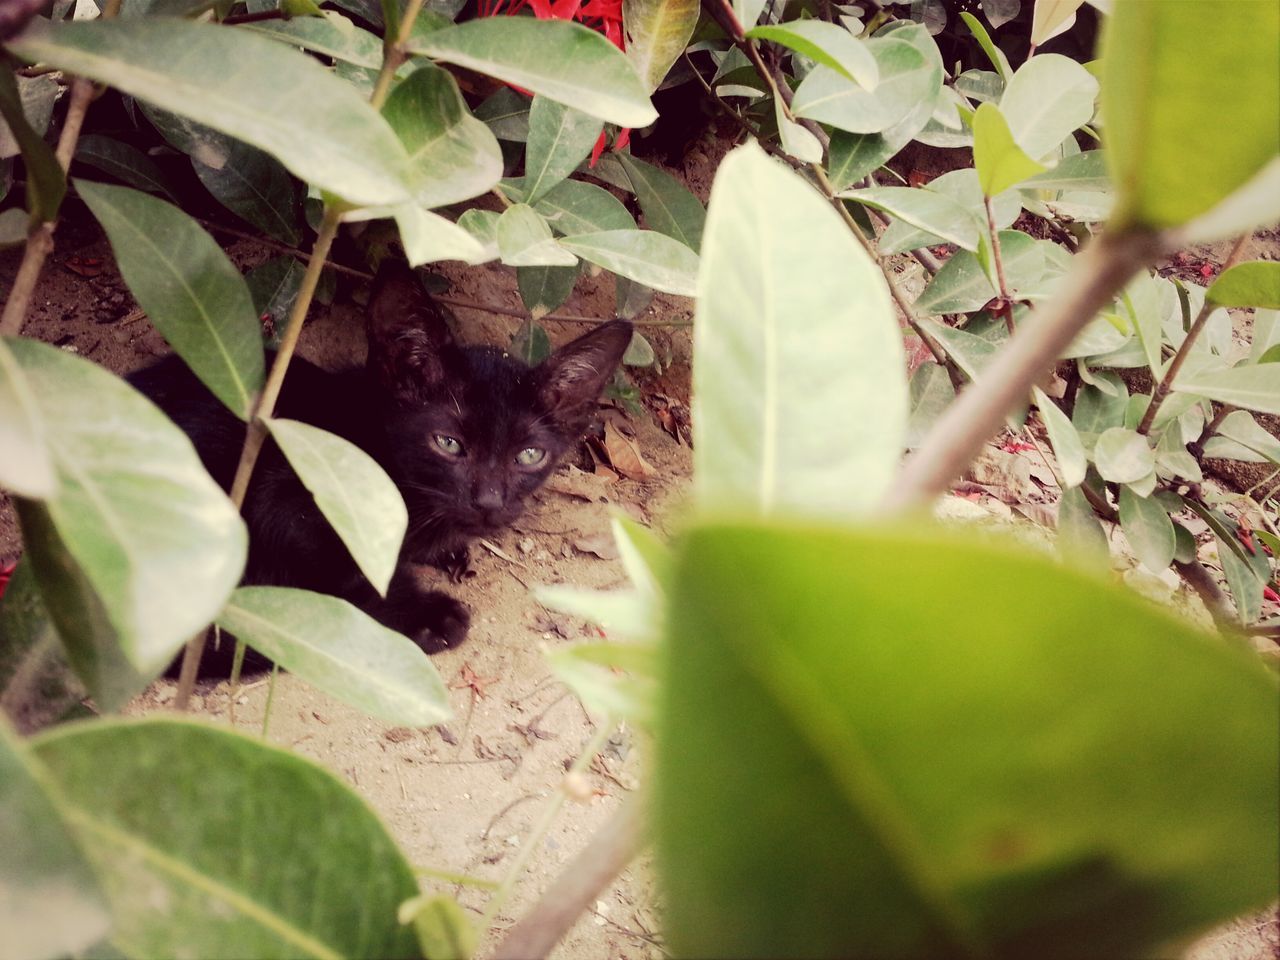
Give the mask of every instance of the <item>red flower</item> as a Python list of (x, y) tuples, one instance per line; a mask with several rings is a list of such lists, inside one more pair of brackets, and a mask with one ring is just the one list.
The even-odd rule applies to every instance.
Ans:
[[(620, 50), (625, 50), (625, 35), (623, 27), (622, 0), (536, 0), (479, 0), (478, 13), (481, 17), (494, 16), (499, 14), (514, 15), (527, 5), (537, 19), (575, 20), (602, 34)], [(602, 131), (591, 153), (590, 166), (594, 167), (602, 154), (607, 141), (607, 134)], [(629, 142), (630, 128), (621, 128), (613, 146), (615, 151), (625, 148)], [(523, 93), (528, 92), (515, 87)]]
[(16, 560), (7, 564), (0, 563), (0, 597), (3, 597), (11, 577), (17, 565)]

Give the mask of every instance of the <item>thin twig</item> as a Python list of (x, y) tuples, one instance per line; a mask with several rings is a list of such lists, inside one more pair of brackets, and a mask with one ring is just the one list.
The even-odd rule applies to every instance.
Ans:
[[(264, 236), (212, 221), (194, 218), (200, 224), (210, 230), (223, 233), (237, 238), (253, 242), (281, 253), (293, 255), (300, 260), (307, 260), (308, 252)], [(373, 278), (372, 273), (343, 265), (331, 260), (326, 260), (324, 268), (367, 281)]]
[[(56, 219), (35, 225), (29, 233), (22, 260), (16, 273), (0, 319), (0, 336), (18, 336), (21, 332), (31, 298), (46, 260), (54, 246), (53, 238), (57, 223)], [(68, 109), (55, 151), (56, 159), (65, 176), (75, 151), (89, 103), (93, 100), (96, 90), (93, 81), (77, 76), (72, 83)], [(102, 19), (114, 18), (119, 10), (122, 0), (107, 0), (102, 13)]]
[(1004, 306), (1005, 321), (1008, 332), (1011, 336), (1015, 331), (1013, 316), (1013, 306), (1010, 297), (1005, 275), (998, 232), (996, 226), (992, 200), (990, 196), (984, 196), (984, 204), (986, 212), (992, 249), (992, 256), (996, 271), (1000, 296)]
[[(1206, 295), (1201, 308), (1164, 375), (1154, 392), (1150, 403), (1137, 429), (1137, 433), (1145, 435), (1149, 432), (1159, 409), (1172, 389), (1174, 380), (1184, 364), (1193, 344), (1199, 336), (1216, 306)], [(1222, 268), (1223, 274), (1237, 263), (1243, 255), (1244, 247), (1252, 234), (1245, 234), (1237, 240)]]
[(1164, 238), (1158, 234), (1137, 229), (1103, 236), (1089, 246), (1074, 260), (1071, 272), (1061, 288), (1063, 294), (1041, 309), (1008, 341), (977, 381), (960, 395), (935, 422), (920, 448), (907, 460), (896, 483), (892, 485), (883, 505), (894, 510), (920, 506), (944, 491), (951, 480), (960, 473), (981, 448), (986, 439), (1000, 429), (1009, 410), (1022, 401), (1036, 380), (1052, 365), (1082, 327), (1141, 269), (1156, 259), (1164, 251)]
[(640, 851), (645, 827), (638, 800), (625, 801), (609, 821), (595, 833), (588, 845), (565, 868), (526, 916), (509, 929), (493, 953), (493, 960), (524, 960), (545, 957), (574, 924), (580, 915)]

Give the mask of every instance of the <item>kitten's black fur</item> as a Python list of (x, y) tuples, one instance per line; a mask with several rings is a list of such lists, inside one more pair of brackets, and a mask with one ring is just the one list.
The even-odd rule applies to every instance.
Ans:
[[(410, 637), (429, 653), (462, 643), (470, 621), (466, 606), (446, 594), (417, 587), (409, 565), (427, 562), (457, 574), (466, 569), (468, 542), (509, 525), (521, 512), (525, 498), (545, 481), (561, 455), (579, 438), (599, 394), (617, 366), (632, 336), (629, 322), (611, 321), (580, 337), (532, 368), (493, 347), (459, 347), (453, 340), (441, 307), (429, 299), (406, 266), (384, 264), (374, 284), (367, 315), (369, 354), (366, 368), (329, 373), (297, 358), (291, 364), (275, 415), (311, 423), (357, 444), (384, 468), (403, 494), (410, 520), (399, 562), (385, 599), (367, 582), (274, 443), (268, 440), (256, 466), (243, 512), (251, 535), (245, 583), (301, 587), (346, 598), (387, 626)], [(168, 357), (128, 378), (190, 435), (208, 471), (225, 489), (231, 486), (246, 428), (201, 385), (178, 357)], [(230, 666), (230, 644), (206, 653), (201, 673), (226, 675)], [(520, 463), (516, 458), (529, 448), (546, 452), (536, 464)]]

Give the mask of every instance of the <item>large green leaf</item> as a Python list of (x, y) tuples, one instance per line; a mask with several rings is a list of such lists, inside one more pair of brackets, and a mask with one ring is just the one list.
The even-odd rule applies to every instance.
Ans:
[(544, 96), (535, 96), (530, 109), (528, 137), (523, 185), (525, 202), (533, 204), (568, 176), (590, 152), (602, 131), (602, 121)]
[(658, 116), (649, 100), (643, 83), (624, 54), (600, 34), (579, 24), (560, 20), (538, 20), (522, 17), (491, 17), (469, 21), (413, 40), (412, 51), (489, 75), (566, 104), (602, 120), (628, 127), (645, 127)]
[(376, 622), (366, 613), (336, 597), (295, 589), (275, 587), (241, 587), (218, 616), (218, 625), (324, 692), (388, 722), (410, 726), (430, 726), (450, 718), (448, 691), (430, 660), (414, 642)]
[(1035, 0), (1030, 40), (1033, 47), (1038, 46), (1055, 36), (1069, 29), (1075, 22), (1076, 11), (1085, 0)]
[(807, 19), (773, 25), (753, 27), (747, 34), (751, 38), (772, 41), (797, 52), (839, 73), (868, 90), (874, 90), (879, 82), (879, 70), (876, 60), (868, 46), (841, 26), (821, 20)]
[(635, 221), (622, 203), (608, 191), (594, 184), (570, 179), (560, 183), (534, 204), (534, 209), (543, 216), (555, 232), (563, 236), (608, 230), (635, 229)]
[[(1119, 196), (1112, 227), (1139, 223), (1158, 228), (1176, 226), (1202, 214), (1252, 178), (1280, 152), (1280, 57), (1280, 5), (1269, 3), (1218, 4), (1212, 0), (1182, 0), (1176, 3), (1121, 3), (1106, 21), (1102, 37), (1103, 69), (1101, 101), (1107, 136), (1107, 156)], [(1252, 225), (1248, 220), (1238, 226), (1242, 231)]]
[(849, 516), (867, 511), (882, 498), (897, 469), (903, 446), (908, 407), (901, 339), (882, 276), (836, 214), (811, 187), (752, 145), (734, 150), (722, 164), (714, 185), (698, 280), (694, 382), (695, 496), (705, 509)]
[(626, 54), (649, 91), (656, 90), (687, 45), (698, 22), (701, 7), (698, 0), (622, 0), (623, 25), (627, 36)]
[(1098, 436), (1094, 449), (1094, 455), (1098, 471), (1104, 480), (1119, 483), (1133, 483), (1141, 480), (1155, 469), (1154, 453), (1145, 437), (1134, 430), (1123, 427), (1110, 427)]
[(617, 158), (629, 178), (645, 218), (646, 226), (681, 242), (697, 253), (700, 249), (706, 216), (704, 206), (687, 187), (672, 175), (656, 166), (625, 153), (618, 153)]
[(164, 176), (154, 162), (140, 150), (127, 143), (96, 134), (85, 134), (78, 139), (74, 160), (94, 167), (138, 189), (151, 193), (173, 195)]
[(1253, 416), (1246, 411), (1236, 410), (1227, 415), (1218, 427), (1218, 436), (1209, 438), (1204, 445), (1205, 456), (1238, 459), (1254, 462), (1269, 461), (1280, 466), (1280, 441), (1257, 423)]
[(997, 343), (964, 330), (948, 326), (931, 318), (923, 318), (922, 323), (923, 327), (943, 348), (971, 381), (977, 379), (994, 358), (998, 349)]
[(0, 600), (0, 636), (5, 639), (0, 645), (0, 710), (21, 733), (32, 732), (59, 720), (77, 708), (86, 696), (86, 689), (70, 668), (66, 652), (40, 596), (31, 562), (23, 561), (14, 571)]
[(1035, 400), (1062, 473), (1063, 485), (1068, 488), (1077, 486), (1084, 480), (1087, 468), (1087, 460), (1081, 440), (1074, 426), (1057, 404), (1037, 387), (1032, 389)]
[(45, 437), (45, 426), (40, 415), (37, 402), (19, 364), (10, 351), (6, 340), (0, 338), (0, 485), (9, 491), (27, 497), (45, 497), (53, 495), (57, 488), (57, 478)]
[(76, 189), (107, 232), (121, 273), (135, 298), (164, 337), (209, 389), (237, 416), (247, 420), (264, 378), (264, 362), (260, 328), (249, 291), (240, 273), (219, 246), (192, 218), (167, 202), (135, 190), (77, 180)]
[(60, 727), (32, 741), (35, 757), (48, 768), (64, 797), (65, 814), (94, 863), (112, 910), (111, 945), (124, 956), (335, 957), (417, 957), (414, 933), (396, 922), (396, 906), (419, 891), (412, 870), (388, 833), (365, 803), (337, 777), (308, 760), (229, 730), (181, 720), (157, 717), (130, 721), (104, 721)]
[(1184, 373), (1175, 380), (1175, 390), (1260, 412), (1280, 415), (1280, 363), (1267, 363), (1217, 370), (1209, 369)]
[(1127, 539), (1143, 565), (1153, 572), (1160, 573), (1166, 569), (1173, 560), (1175, 551), (1175, 534), (1173, 525), (1166, 510), (1154, 496), (1144, 498), (1136, 494), (1127, 485), (1120, 490), (1119, 505), (1120, 523)]
[(453, 77), (445, 70), (426, 64), (417, 69), (391, 92), (383, 109), (384, 115), (409, 153), (415, 179), (415, 201), (426, 208), (442, 206), (474, 197), (491, 189), (502, 176), (502, 154), (497, 141), (488, 127), (471, 115)]
[(54, 221), (66, 190), (65, 174), (52, 149), (30, 125), (23, 108), (23, 102), (13, 73), (6, 68), (0, 72), (0, 111), (7, 131), (20, 147), (27, 173), (26, 207), (33, 221)]
[(1280, 263), (1259, 261), (1240, 263), (1232, 267), (1219, 276), (1206, 292), (1207, 299), (1220, 306), (1233, 307), (1254, 307), (1274, 310), (1280, 308)]
[(656, 231), (628, 229), (601, 231), (562, 238), (559, 242), (563, 248), (588, 261), (615, 273), (660, 291), (686, 296), (695, 295), (699, 259), (697, 254), (684, 244)]
[(1010, 80), (1000, 101), (999, 110), (1006, 120), (1014, 139), (1025, 153), (1034, 159), (1042, 159), (1061, 144), (1063, 140), (1093, 117), (1095, 99), (1098, 93), (1098, 82), (1085, 68), (1075, 61), (1059, 54), (1041, 54), (1031, 58), (1018, 69)]
[[(579, 275), (579, 268), (575, 266), (538, 266), (517, 268), (517, 285), (522, 301), (534, 321), (538, 321), (564, 303), (571, 294)], [(543, 358), (526, 357), (532, 364)]]
[(503, 212), (497, 223), (496, 238), (503, 262), (511, 266), (575, 266), (577, 258), (553, 238), (550, 226), (545, 219), (527, 204), (519, 203), (511, 206)]
[(1000, 109), (990, 103), (981, 103), (973, 117), (974, 161), (984, 196), (993, 197), (1043, 171), (1045, 167), (1027, 155), (1014, 139)]
[(170, 18), (160, 17), (45, 24), (36, 21), (8, 46), (15, 54), (97, 80), (162, 108), (183, 115), (275, 155), (295, 175), (350, 202), (368, 204), (394, 203), (409, 197), (409, 160), (390, 128), (353, 87), (334, 76), (306, 55), (252, 32)]
[(1275, 815), (1280, 702), (1274, 680), (1250, 656), (1198, 633), (1122, 589), (1002, 544), (931, 533), (728, 526), (695, 529), (678, 552), (661, 689), (655, 826), (668, 936), (676, 955), (728, 957), (1129, 957), (1158, 955), (1161, 943), (1275, 899), (1280, 824)]
[(407, 511), (399, 490), (374, 459), (358, 447), (341, 437), (299, 421), (272, 418), (265, 422), (272, 436), (330, 524), (340, 537), (357, 564), (379, 593), (384, 595), (395, 568), (408, 520)]
[(878, 133), (860, 134), (837, 129), (832, 131), (828, 154), (827, 174), (835, 190), (842, 190), (871, 173), (894, 156), (922, 130), (929, 120), (933, 109), (932, 103), (923, 100), (900, 121)]
[[(976, 256), (966, 251), (959, 251), (948, 260), (930, 282), (915, 304), (920, 312), (932, 315), (973, 311), (981, 307), (998, 294)], [(1033, 238), (1019, 231), (1001, 231), (999, 235), (1006, 281), (1014, 292), (1039, 281), (1045, 271), (1044, 251)]]
[(388, 213), (396, 220), (408, 263), (412, 266), (443, 260), (456, 260), (475, 265), (494, 258), (484, 244), (463, 227), (416, 204), (409, 203), (381, 212)]
[(1104, 151), (1092, 150), (1065, 157), (1052, 169), (1033, 176), (1021, 184), (1022, 189), (1055, 190), (1092, 190), (1109, 188), (1111, 184), (1107, 171)]
[(337, 60), (341, 60), (374, 70), (382, 67), (383, 57), (382, 43), (377, 36), (357, 27), (347, 18), (333, 11), (323, 11), (321, 16), (294, 17), (290, 19), (266, 20), (245, 24), (244, 28), (259, 32), (292, 46), (301, 47)]
[(846, 191), (840, 196), (877, 208), (907, 223), (966, 250), (976, 251), (978, 244), (978, 225), (970, 212), (950, 197), (930, 190), (902, 187), (876, 187), (863, 190)]
[(55, 787), (48, 773), (0, 718), (0, 845), (6, 853), (0, 860), (0, 927), (5, 937), (4, 956), (9, 960), (38, 960), (76, 954), (97, 943), (108, 931), (110, 916), (93, 872), (61, 815)]
[[(59, 478), (59, 492), (45, 503), (49, 522), (95, 592), (125, 654), (143, 674), (157, 674), (183, 642), (211, 621), (241, 576), (248, 540), (243, 522), (228, 499), (207, 474), (188, 438), (146, 399), (116, 377), (92, 363), (45, 344), (20, 339), (8, 342), (30, 385)], [(41, 568), (36, 556), (41, 592), (56, 620), (60, 612), (50, 600), (60, 562)]]
[(300, 201), (294, 183), (281, 163), (263, 151), (231, 138), (219, 137), (226, 149), (213, 165), (208, 155), (192, 155), (192, 165), (201, 182), (222, 204), (268, 235), (290, 245), (296, 245), (299, 240)]
[(828, 67), (818, 66), (807, 75), (795, 92), (792, 108), (794, 115), (819, 121), (853, 133), (881, 133), (902, 121), (923, 101), (934, 102), (941, 80), (941, 69), (911, 43), (905, 40), (889, 37), (867, 41), (866, 46), (873, 52), (879, 73), (879, 81), (874, 90), (868, 90)]

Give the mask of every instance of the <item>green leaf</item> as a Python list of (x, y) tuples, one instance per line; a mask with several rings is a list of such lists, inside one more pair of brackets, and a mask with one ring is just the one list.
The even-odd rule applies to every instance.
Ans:
[(246, 274), (245, 279), (253, 301), (255, 314), (260, 318), (267, 317), (275, 324), (277, 331), (281, 330), (285, 320), (296, 301), (305, 272), (305, 265), (294, 256), (285, 254), (263, 262)]
[(1252, 178), (1205, 213), (1195, 218), (1179, 231), (1179, 242), (1185, 245), (1212, 241), (1237, 236), (1258, 226), (1280, 221), (1280, 157), (1274, 157)]
[(530, 109), (529, 122), (529, 134), (525, 164), (526, 174), (523, 181), (526, 203), (534, 203), (555, 186), (567, 178), (588, 155), (602, 131), (602, 122), (598, 119), (545, 97), (535, 95)]
[(970, 212), (948, 196), (928, 190), (903, 187), (877, 187), (871, 189), (847, 191), (839, 196), (877, 208), (905, 222), (969, 251), (976, 251), (978, 244), (978, 226)]
[(0, 860), (0, 928), (5, 931), (5, 957), (11, 960), (39, 960), (79, 953), (95, 944), (109, 931), (110, 917), (94, 873), (61, 814), (56, 788), (49, 775), (0, 717), (0, 843), (6, 854)]
[(553, 238), (550, 227), (543, 217), (526, 204), (513, 204), (503, 212), (497, 223), (496, 237), (503, 263), (513, 266), (575, 266), (578, 258)]
[(1064, 485), (1068, 488), (1076, 487), (1084, 480), (1087, 468), (1087, 460), (1084, 448), (1079, 436), (1070, 420), (1056, 403), (1036, 387), (1033, 391), (1035, 402), (1046, 428), (1049, 440), (1059, 464)]
[[(969, 312), (979, 309), (998, 294), (976, 256), (968, 251), (959, 251), (948, 260), (930, 282), (916, 302), (916, 310), (929, 315)], [(1033, 238), (1019, 231), (1001, 231), (999, 236), (1007, 282), (1013, 292), (1039, 280), (1045, 269), (1044, 253)]]
[(238, 270), (214, 240), (193, 219), (169, 203), (134, 190), (76, 180), (77, 191), (106, 231), (123, 278), (157, 329), (211, 391), (239, 418), (247, 421), (265, 376), (260, 329), (249, 292)]
[(652, 641), (656, 639), (660, 616), (660, 609), (651, 596), (637, 589), (605, 590), (592, 590), (564, 585), (539, 585), (534, 587), (534, 594), (539, 603), (551, 609), (579, 617), (597, 625), (612, 637), (629, 641)]
[(153, 718), (63, 726), (32, 740), (34, 756), (48, 768), (65, 798), (65, 814), (91, 856), (112, 909), (111, 945), (124, 956), (218, 955), (248, 957), (417, 956), (413, 933), (394, 922), (397, 905), (418, 891), (411, 868), (374, 813), (337, 777), (308, 760), (229, 730), (177, 719)]
[(998, 349), (998, 344), (963, 330), (951, 327), (930, 318), (924, 318), (922, 324), (926, 330), (945, 350), (970, 380), (976, 379), (993, 359)]
[(871, 173), (892, 158), (924, 128), (932, 113), (932, 103), (921, 102), (899, 122), (877, 133), (857, 134), (838, 129), (832, 130), (828, 154), (828, 177), (836, 191), (842, 190)]
[(178, 113), (266, 151), (301, 179), (356, 204), (384, 204), (405, 200), (410, 191), (407, 156), (387, 124), (352, 87), (303, 54), (252, 32), (164, 17), (33, 25), (7, 46), (15, 54), (102, 82), (161, 108)]
[(318, 10), (318, 16), (294, 17), (290, 19), (266, 20), (244, 24), (242, 28), (265, 34), (290, 46), (301, 47), (333, 59), (345, 61), (377, 71), (382, 66), (383, 58), (382, 42), (377, 36), (355, 26), (351, 20), (333, 11)]
[(340, 598), (303, 590), (277, 587), (240, 587), (217, 618), (218, 625), (312, 685), (334, 697), (386, 722), (414, 727), (434, 725), (450, 718), (448, 691), (431, 661), (412, 640), (379, 624), (367, 614)]
[(1106, 570), (1109, 554), (1108, 539), (1093, 509), (1084, 494), (1082, 485), (1063, 489), (1059, 502), (1057, 516), (1057, 541), (1060, 552), (1072, 561)]
[(1163, 342), (1159, 290), (1151, 274), (1144, 270), (1127, 286), (1122, 299), (1132, 323), (1132, 328), (1139, 338), (1145, 359), (1154, 379), (1159, 379), (1164, 366), (1162, 355)]
[(497, 235), (497, 226), (500, 216), (497, 212), (472, 208), (464, 212), (457, 221), (457, 225), (465, 230), (479, 245), (486, 260), (498, 258)]
[[(1242, 410), (1236, 410), (1226, 416), (1218, 427), (1218, 433), (1223, 437), (1238, 444), (1255, 453), (1260, 460), (1268, 460), (1280, 466), (1280, 441), (1256, 422), (1252, 415)], [(1210, 448), (1206, 445), (1206, 455), (1216, 455), (1209, 452)]]
[(879, 67), (868, 46), (843, 27), (820, 20), (809, 19), (792, 21), (774, 26), (757, 26), (747, 32), (747, 37), (774, 42), (799, 53), (841, 74), (869, 91), (874, 90), (879, 82)]
[(1235, 265), (1219, 276), (1209, 288), (1206, 294), (1207, 299), (1219, 306), (1232, 307), (1256, 307), (1274, 310), (1280, 308), (1280, 263), (1263, 261), (1251, 261)]
[(699, 19), (701, 6), (697, 0), (622, 0), (623, 27), (627, 37), (626, 54), (649, 92), (657, 89), (688, 44)]
[(20, 147), (27, 173), (26, 207), (34, 223), (55, 220), (66, 189), (65, 174), (53, 151), (31, 126), (26, 117), (14, 74), (6, 68), (0, 70), (0, 112), (9, 131)]
[(1014, 140), (999, 108), (990, 103), (979, 104), (973, 120), (974, 142), (974, 160), (984, 194), (989, 197), (997, 195), (1045, 169), (1043, 165), (1030, 158)]
[(794, 116), (812, 119), (854, 133), (880, 133), (903, 121), (924, 101), (933, 103), (941, 82), (941, 69), (911, 43), (905, 40), (888, 37), (866, 41), (866, 47), (872, 52), (879, 71), (879, 81), (874, 90), (868, 90), (828, 67), (818, 66), (807, 75), (796, 90), (791, 107)]
[(816, 136), (801, 124), (787, 117), (782, 101), (774, 97), (775, 123), (778, 131), (780, 144), (786, 154), (804, 163), (815, 164), (823, 160), (823, 146)]
[(569, 647), (546, 651), (546, 659), (557, 678), (575, 693), (589, 710), (611, 718), (628, 720), (648, 726), (652, 724), (658, 692), (656, 680), (657, 648), (653, 645), (606, 643), (580, 643)]
[(462, 226), (411, 202), (388, 208), (367, 208), (349, 211), (341, 219), (346, 222), (393, 217), (397, 223), (407, 260), (411, 266), (442, 260), (458, 260), (471, 264), (483, 263), (493, 258), (493, 252), (487, 248), (484, 242)]
[(905, 446), (910, 450), (918, 448), (936, 420), (955, 398), (955, 390), (945, 369), (937, 363), (928, 362), (920, 365), (912, 375), (909, 386), (910, 390), (911, 411), (906, 430)]
[(1246, 562), (1240, 558), (1223, 536), (1215, 531), (1215, 537), (1217, 541), (1219, 560), (1237, 610), (1239, 621), (1243, 624), (1250, 624), (1258, 620), (1261, 614), (1264, 584)]
[[(58, 495), (46, 501), (50, 524), (96, 594), (126, 655), (142, 673), (158, 674), (179, 646), (211, 621), (239, 579), (245, 562), (247, 534), (237, 511), (205, 471), (189, 440), (154, 406), (122, 381), (94, 364), (44, 344), (18, 338), (8, 343), (29, 383), (58, 475)], [(49, 565), (43, 571), (36, 556), (41, 592), (66, 641), (72, 640), (49, 596), (57, 578)], [(103, 424), (119, 425), (106, 432)]]
[(502, 151), (493, 134), (485, 124), (471, 115), (453, 77), (445, 70), (425, 64), (417, 69), (391, 92), (383, 109), (383, 114), (408, 152), (415, 177), (414, 199), (421, 206), (429, 208), (447, 205), (477, 196), (491, 189), (502, 176)]
[(1092, 119), (1099, 86), (1097, 80), (1077, 62), (1059, 54), (1041, 54), (1031, 58), (1018, 69), (1008, 83), (999, 105), (1000, 112), (1006, 120), (1014, 140), (1027, 155), (1038, 160), (1049, 154), (1076, 130)]
[(1111, 427), (1100, 434), (1094, 447), (1094, 457), (1099, 474), (1107, 481), (1119, 483), (1131, 483), (1141, 480), (1155, 469), (1154, 454), (1145, 437), (1134, 430), (1121, 427)]
[(1255, 364), (1264, 362), (1263, 358), (1272, 352), (1272, 348), (1280, 344), (1280, 311), (1261, 309), (1254, 312), (1249, 363)]
[[(550, 340), (544, 328), (539, 324), (531, 320), (524, 324), (512, 339), (510, 352), (530, 367), (535, 366), (550, 355), (552, 351)], [(518, 274), (522, 271), (555, 270), (563, 270), (575, 268), (518, 268)], [(535, 315), (534, 319), (541, 319)]]
[(273, 438), (331, 526), (341, 539), (358, 566), (380, 595), (384, 596), (395, 568), (408, 520), (407, 511), (399, 490), (375, 460), (348, 440), (308, 424), (292, 420), (271, 418), (264, 421)]
[(652, 123), (657, 116), (643, 83), (624, 54), (602, 35), (577, 23), (558, 20), (541, 21), (523, 17), (490, 17), (470, 21), (412, 40), (411, 51), (483, 73), (574, 107), (583, 112), (621, 126), (638, 128)]
[(1109, 228), (1118, 230), (1136, 223), (1155, 228), (1175, 227), (1205, 212), (1246, 183), (1280, 152), (1280, 58), (1280, 6), (1269, 4), (1220, 4), (1207, 0), (1186, 0), (1176, 3), (1120, 3), (1105, 22), (1102, 38), (1102, 112), (1108, 136), (1108, 161), (1120, 196)]
[(297, 189), (283, 165), (265, 152), (236, 140), (215, 134), (208, 142), (216, 142), (222, 148), (216, 158), (207, 150), (192, 155), (192, 165), (201, 182), (220, 203), (268, 235), (288, 245), (296, 245), (299, 240), (300, 202)]
[[(847, 956), (890, 957), (1149, 956), (1160, 945), (1274, 898), (1280, 831), (1275, 813), (1278, 743), (1276, 683), (1253, 658), (1201, 634), (1126, 591), (1011, 546), (956, 534), (742, 526), (699, 527), (686, 537), (677, 556), (660, 704), (655, 829), (667, 935), (676, 956)], [(930, 602), (917, 603), (919, 584), (928, 584)]]
[(37, 401), (20, 366), (10, 350), (6, 339), (0, 339), (0, 485), (18, 495), (28, 497), (51, 497), (57, 492), (57, 479)]
[(1176, 379), (1175, 390), (1260, 412), (1280, 415), (1280, 363), (1261, 364), (1216, 370), (1193, 371), (1182, 374)]
[(580, 269), (576, 266), (541, 266), (517, 268), (517, 284), (522, 301), (534, 320), (540, 320), (560, 306), (568, 299), (578, 279)]
[(577, 180), (565, 180), (553, 188), (533, 205), (535, 210), (544, 217), (555, 233), (565, 236), (609, 230), (635, 229), (635, 222), (622, 203), (608, 191), (596, 185)]
[(160, 170), (148, 156), (130, 144), (95, 134), (85, 134), (78, 139), (74, 160), (89, 165), (138, 189), (155, 194), (164, 194), (173, 197), (166, 180)]
[(1060, 160), (1054, 168), (1029, 178), (1020, 185), (1022, 189), (1051, 190), (1082, 190), (1107, 189), (1112, 185), (1107, 173), (1105, 153), (1100, 150), (1092, 150), (1066, 157)]
[(656, 355), (652, 346), (649, 342), (639, 331), (635, 331), (622, 359), (622, 363), (627, 366), (648, 367), (653, 365), (656, 361)]
[[(30, 217), (23, 208), (13, 207), (0, 212), (0, 249), (4, 249), (24, 245), (29, 237)], [(0, 173), (0, 187), (5, 183), (5, 175)], [(7, 171), (9, 166), (0, 160), (0, 167)]]
[(1153, 497), (1144, 498), (1135, 494), (1127, 485), (1120, 489), (1119, 504), (1120, 522), (1126, 537), (1141, 562), (1152, 572), (1159, 573), (1168, 568), (1174, 557), (1176, 542), (1173, 524), (1163, 506)]
[[(412, 901), (412, 922), (422, 955), (430, 959), (469, 960), (474, 954), (476, 946), (476, 932), (466, 914), (454, 898), (444, 895), (422, 895)], [(400, 915), (403, 924), (405, 911), (402, 904)]]
[[(48, 74), (28, 77), (14, 73), (21, 111), (28, 125), (37, 137), (42, 138), (49, 130), (55, 104), (65, 91), (65, 83)], [(19, 155), (23, 149), (6, 122), (0, 118), (0, 159), (8, 159)]]
[(0, 646), (0, 708), (21, 732), (31, 732), (66, 718), (69, 713), (78, 709), (88, 693), (70, 667), (63, 644), (41, 600), (31, 562), (23, 560), (12, 574), (0, 603), (0, 636), (5, 640)]
[(628, 176), (645, 218), (646, 226), (682, 243), (695, 252), (700, 250), (706, 215), (703, 205), (693, 193), (678, 179), (654, 165), (638, 159), (626, 153), (617, 153), (617, 158)]
[[(714, 184), (699, 276), (694, 354), (695, 497), (704, 509), (848, 516), (866, 512), (882, 498), (896, 472), (903, 446), (908, 404), (900, 334), (881, 274), (835, 213), (809, 185), (752, 146), (736, 148), (721, 165)], [(848, 417), (837, 432), (824, 428), (839, 411), (873, 410), (875, 417)]]
[(1033, 46), (1040, 46), (1048, 40), (1069, 29), (1075, 22), (1076, 11), (1085, 0), (1035, 0), (1030, 40)]
[[(975, 169), (965, 168), (941, 175), (919, 189), (950, 198), (968, 211), (980, 234), (986, 234), (989, 228), (983, 193)], [(894, 223), (881, 235), (879, 246), (882, 253), (900, 252), (945, 241), (941, 238), (905, 223)], [(993, 212), (997, 230), (1004, 230), (1014, 222), (1022, 211), (1022, 198), (1016, 190), (1009, 190), (992, 199)]]
[(1006, 85), (1010, 82), (1013, 72), (1007, 57), (992, 40), (985, 28), (978, 19), (968, 12), (961, 12), (960, 16)]
[(503, 86), (499, 91), (478, 105), (474, 112), (475, 117), (484, 122), (498, 139), (516, 142), (524, 142), (528, 139), (529, 125), (530, 101), (509, 87)]
[(560, 243), (563, 248), (587, 261), (660, 291), (685, 296), (694, 296), (699, 260), (698, 255), (684, 244), (655, 231), (630, 229), (602, 231), (563, 238)]

